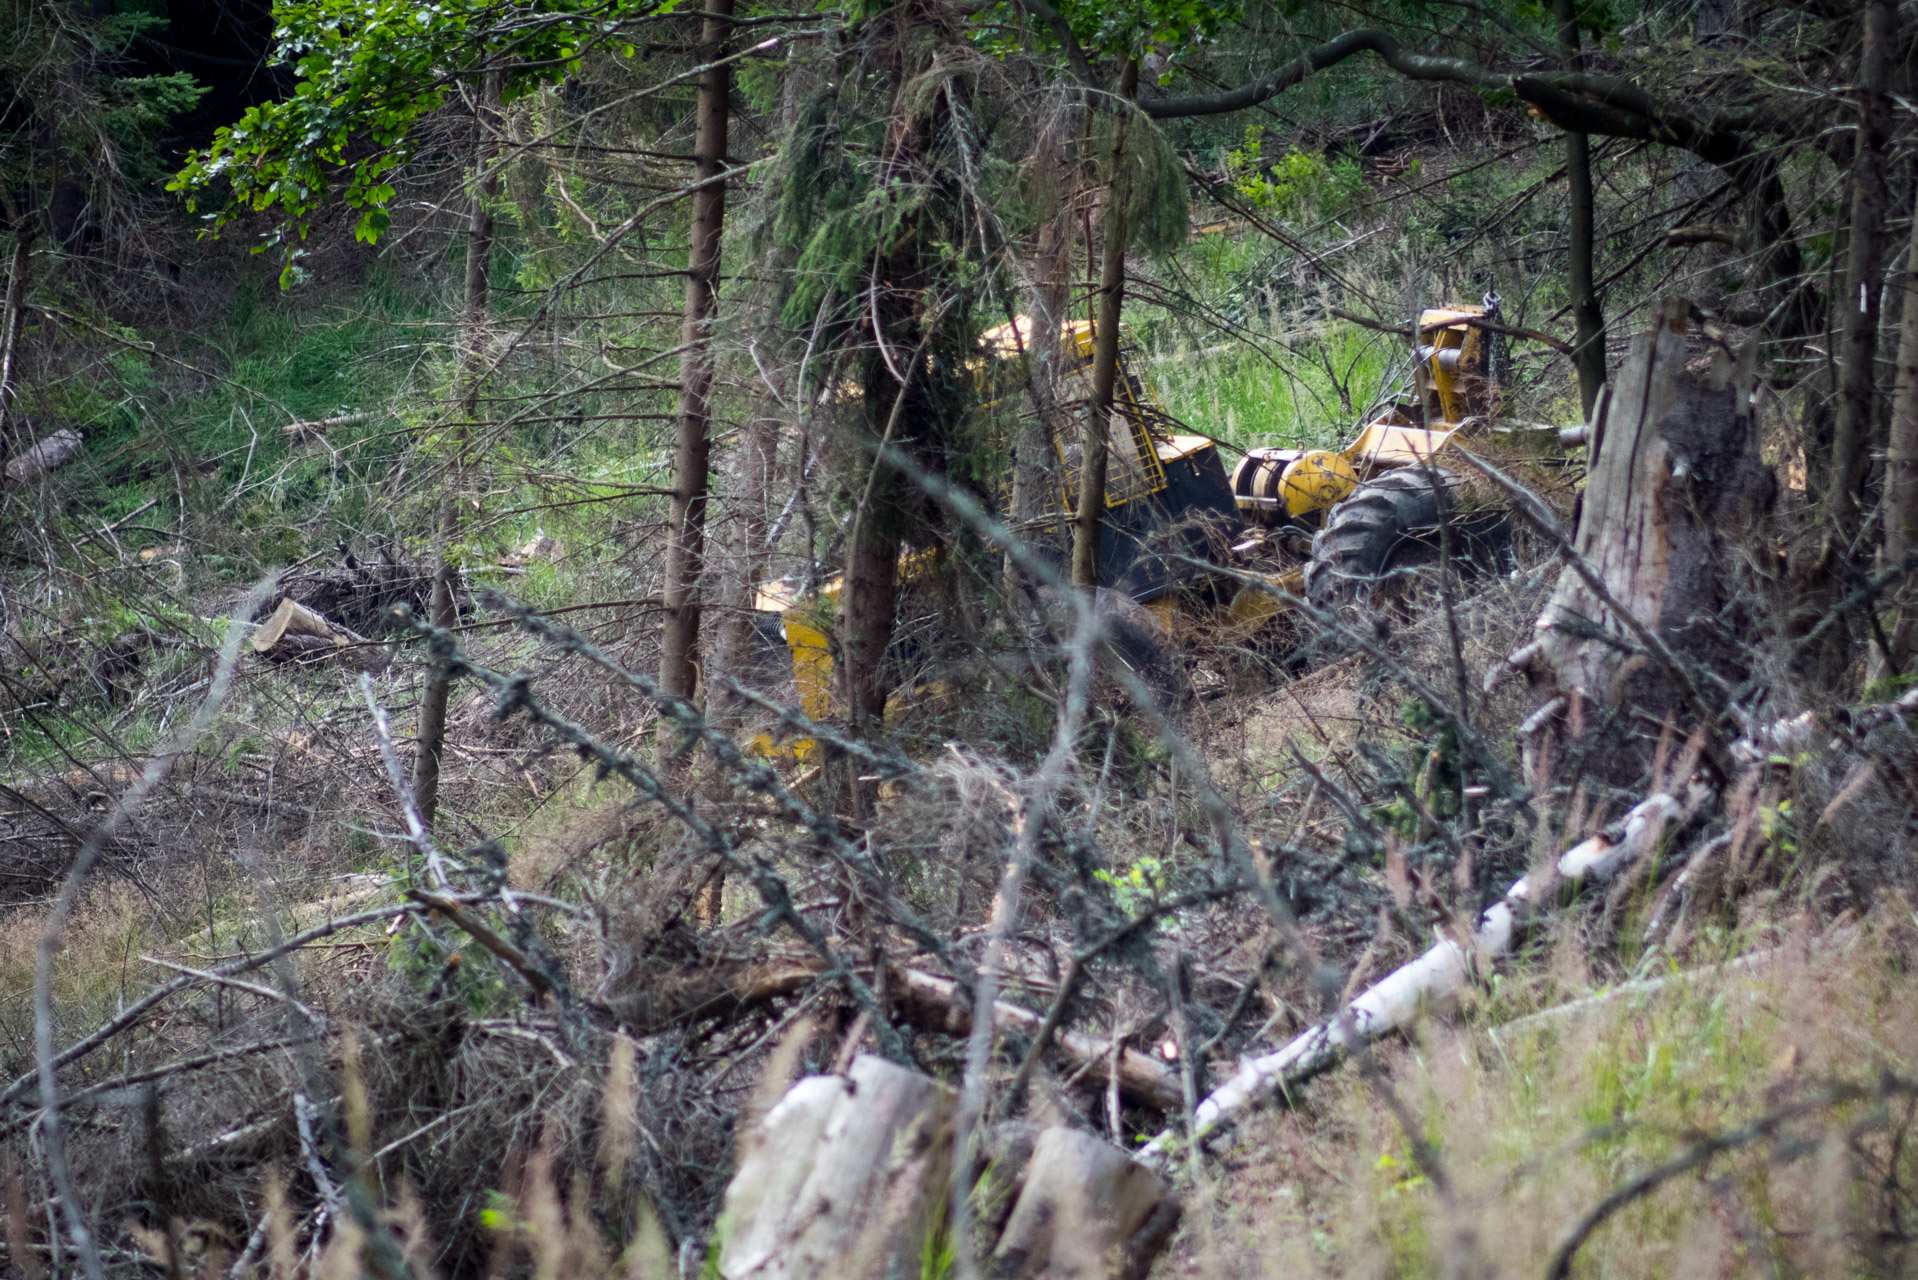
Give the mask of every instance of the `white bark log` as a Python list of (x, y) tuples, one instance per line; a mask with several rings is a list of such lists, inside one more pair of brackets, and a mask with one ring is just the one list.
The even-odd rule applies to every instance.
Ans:
[[(1427, 951), (1366, 990), (1335, 1017), (1308, 1030), (1274, 1053), (1243, 1060), (1238, 1073), (1199, 1104), (1194, 1116), (1195, 1135), (1202, 1138), (1249, 1107), (1334, 1065), (1347, 1051), (1382, 1034), (1407, 1028), (1425, 1008), (1459, 992), (1473, 972), (1509, 952), (1520, 926), (1549, 892), (1522, 876), (1482, 915), (1469, 952), (1454, 939), (1441, 938)], [(1555, 864), (1556, 878), (1569, 881), (1604, 880), (1657, 844), (1667, 824), (1687, 808), (1672, 794), (1656, 793), (1633, 809), (1626, 817), (1619, 841), (1597, 834), (1565, 851)], [(1164, 1160), (1171, 1132), (1160, 1135), (1138, 1153), (1138, 1159), (1152, 1165)]]
[(7, 463), (6, 477), (18, 483), (32, 483), (71, 459), (79, 450), (83, 442), (81, 432), (68, 428), (62, 428), (51, 433)]

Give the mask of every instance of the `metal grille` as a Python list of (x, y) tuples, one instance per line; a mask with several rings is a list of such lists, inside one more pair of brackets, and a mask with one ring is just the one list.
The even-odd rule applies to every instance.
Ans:
[[(1121, 352), (1120, 376), (1114, 386), (1114, 402), (1106, 433), (1107, 460), (1106, 505), (1114, 508), (1165, 489), (1166, 479), (1148, 423), (1164, 413), (1144, 395), (1129, 370), (1129, 352)], [(1061, 464), (1063, 511), (1076, 508), (1081, 469), (1081, 426), (1092, 409), (1092, 390), (1089, 363), (1082, 363), (1059, 380), (1063, 414), (1053, 433), (1053, 445)]]

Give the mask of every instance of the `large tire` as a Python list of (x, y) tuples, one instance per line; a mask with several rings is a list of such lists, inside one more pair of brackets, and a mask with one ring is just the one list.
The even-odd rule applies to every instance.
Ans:
[(1412, 549), (1430, 545), (1430, 531), (1437, 525), (1443, 508), (1448, 505), (1452, 477), (1420, 467), (1405, 467), (1390, 471), (1363, 485), (1327, 513), (1324, 526), (1313, 538), (1312, 557), (1304, 570), (1307, 598), (1317, 603), (1331, 604), (1368, 597), (1381, 576), (1396, 562), (1402, 563)]

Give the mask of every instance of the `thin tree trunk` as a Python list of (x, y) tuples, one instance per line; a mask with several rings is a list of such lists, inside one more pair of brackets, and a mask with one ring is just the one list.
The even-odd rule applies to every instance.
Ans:
[[(1588, 134), (1569, 131), (1565, 136), (1570, 209), (1568, 282), (1575, 319), (1574, 359), (1584, 417), (1589, 418), (1607, 376), (1602, 305), (1595, 284), (1595, 209)], [(1584, 63), (1574, 0), (1554, 0), (1562, 62), (1568, 71), (1582, 71)]]
[[(1106, 506), (1107, 443), (1117, 373), (1119, 333), (1123, 307), (1126, 247), (1129, 239), (1126, 217), (1127, 186), (1124, 170), (1124, 146), (1131, 108), (1123, 107), (1115, 125), (1100, 286), (1099, 313), (1095, 328), (1091, 403), (1082, 434), (1081, 466), (1072, 561), (1073, 585), (1090, 590), (1098, 586), (1101, 526)], [(1130, 59), (1122, 77), (1121, 95), (1129, 103), (1137, 91), (1138, 62)]]
[[(488, 270), (496, 226), (491, 206), (499, 184), (494, 161), (504, 78), (496, 71), (486, 78), (476, 119), (475, 178), (467, 239), (462, 321), (462, 349), (456, 384), (453, 472), (440, 513), (440, 551), (428, 613), (434, 626), (449, 628), (456, 622), (454, 570), (446, 552), (458, 535), (460, 520), (459, 493), (463, 485), (471, 427), (476, 422), (486, 362), (485, 350), (489, 288)], [(423, 824), (430, 828), (436, 815), (451, 682), (448, 671), (436, 668), (420, 702), (414, 780), (415, 801)]]
[(706, 0), (699, 55), (707, 64), (697, 96), (694, 149), (696, 178), (704, 184), (693, 194), (691, 240), (682, 337), (681, 376), (676, 423), (674, 469), (664, 589), (665, 616), (661, 644), (660, 684), (664, 692), (686, 698), (694, 697), (699, 667), (700, 590), (710, 461), (710, 397), (716, 369), (710, 334), (720, 270), (726, 187), (716, 179), (726, 168), (730, 66), (715, 65), (729, 32), (734, 0)]
[(882, 724), (889, 689), (884, 676), (885, 657), (891, 641), (897, 598), (897, 564), (900, 548), (898, 538), (885, 531), (876, 512), (869, 509), (858, 518), (848, 546), (845, 580), (840, 603), (843, 614), (841, 630), (844, 711), (859, 736)]
[(0, 313), (0, 487), (4, 486), (6, 465), (10, 458), (14, 437), (13, 405), (17, 396), (17, 364), (23, 300), (30, 268), (30, 256), (36, 230), (23, 221), (17, 225), (6, 290), (4, 308)]
[(1904, 273), (1900, 337), (1885, 479), (1885, 526), (1884, 561), (1887, 566), (1900, 562), (1918, 543), (1918, 217), (1914, 217)]
[[(1059, 496), (1056, 484), (1057, 459), (1052, 441), (1059, 414), (1057, 386), (1062, 360), (1061, 330), (1067, 318), (1071, 280), (1074, 213), (1069, 199), (1040, 232), (1028, 359), (1032, 402), (1029, 411), (1020, 415), (1016, 426), (1011, 510), (1017, 522), (1031, 521), (1056, 509)], [(1059, 545), (1056, 528), (1024, 533), (1025, 540), (1056, 550)], [(1021, 578), (1009, 554), (1005, 563), (1005, 588), (1009, 596), (1017, 590)]]
[[(1903, 294), (1897, 362), (1885, 469), (1883, 566), (1899, 564), (1918, 544), (1918, 216), (1914, 216), (1902, 280)], [(1903, 616), (1895, 628), (1891, 646), (1893, 662), (1902, 670), (1911, 652), (1913, 628), (1909, 616)]]
[(1842, 530), (1855, 531), (1861, 516), (1859, 492), (1866, 473), (1876, 397), (1875, 368), (1883, 262), (1883, 229), (1889, 202), (1885, 158), (1888, 130), (1887, 95), (1895, 17), (1894, 0), (1870, 0), (1865, 12), (1860, 60), (1859, 124), (1853, 169), (1850, 229), (1840, 351), (1839, 390), (1827, 505)]

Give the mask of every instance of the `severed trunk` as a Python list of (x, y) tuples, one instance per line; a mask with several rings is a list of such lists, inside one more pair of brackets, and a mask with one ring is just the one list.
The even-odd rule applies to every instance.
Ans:
[(1876, 402), (1875, 367), (1883, 266), (1883, 235), (1889, 200), (1886, 167), (1889, 120), (1888, 92), (1895, 17), (1894, 0), (1868, 0), (1860, 60), (1859, 121), (1851, 184), (1851, 211), (1840, 349), (1838, 403), (1825, 505), (1842, 531), (1855, 532), (1861, 519), (1861, 489), (1866, 475)]
[[(447, 548), (457, 539), (460, 521), (458, 496), (464, 484), (468, 441), (478, 416), (481, 385), (485, 375), (489, 269), (495, 231), (492, 203), (499, 184), (495, 155), (504, 85), (501, 72), (488, 74), (475, 120), (476, 138), (475, 176), (467, 238), (462, 318), (462, 349), (456, 385), (453, 472), (440, 515), (440, 553), (428, 610), (432, 625), (449, 629), (456, 621), (454, 570), (447, 557)], [(430, 830), (436, 815), (451, 684), (450, 672), (436, 665), (420, 703), (413, 785), (415, 803), (423, 824)]]
[[(1585, 494), (1574, 542), (1614, 600), (1682, 657), (1733, 669), (1743, 660), (1721, 631), (1695, 627), (1694, 619), (1721, 617), (1731, 602), (1727, 570), (1734, 557), (1731, 540), (1764, 515), (1775, 492), (1775, 480), (1760, 459), (1757, 426), (1751, 408), (1752, 352), (1736, 362), (1716, 348), (1702, 372), (1688, 372), (1687, 301), (1673, 298), (1662, 305), (1654, 329), (1635, 338), (1629, 356), (1598, 412)], [(1628, 703), (1660, 716), (1680, 703), (1663, 672), (1643, 654), (1629, 626), (1568, 566), (1537, 624), (1541, 656), (1563, 690), (1613, 707)]]
[[(1606, 377), (1603, 312), (1595, 283), (1595, 208), (1588, 135), (1579, 131), (1566, 133), (1566, 161), (1570, 206), (1568, 282), (1575, 319), (1574, 358), (1584, 418), (1589, 420)], [(1574, 0), (1554, 0), (1561, 57), (1567, 71), (1581, 71), (1584, 65)]]
[[(1107, 201), (1098, 316), (1095, 326), (1091, 401), (1082, 434), (1081, 465), (1071, 569), (1073, 585), (1090, 591), (1098, 586), (1101, 529), (1105, 508), (1108, 438), (1117, 373), (1119, 333), (1123, 307), (1126, 248), (1129, 238), (1126, 220), (1125, 139), (1131, 108), (1123, 106), (1115, 127)], [(1120, 95), (1129, 102), (1137, 92), (1138, 64), (1135, 58), (1126, 64)]]
[[(949, 1229), (945, 1190), (953, 1157), (954, 1091), (929, 1077), (863, 1054), (845, 1075), (815, 1076), (799, 1080), (742, 1140), (740, 1162), (726, 1193), (723, 1216), (730, 1225), (715, 1268), (724, 1280), (872, 1279), (923, 1274)], [(1101, 1139), (1068, 1128), (1007, 1124), (993, 1131), (982, 1168), (965, 1180), (977, 1186), (976, 1238), (960, 1256), (989, 1256), (988, 1275), (1015, 1280), (1141, 1280), (1180, 1221), (1180, 1204), (1157, 1173)]]
[(724, 173), (728, 141), (730, 68), (717, 62), (729, 32), (734, 0), (707, 0), (699, 54), (707, 64), (697, 95), (694, 152), (698, 188), (693, 195), (691, 236), (682, 338), (681, 375), (675, 435), (674, 470), (665, 574), (660, 686), (667, 694), (690, 699), (695, 695), (699, 661), (700, 591), (710, 454), (710, 401), (715, 365), (710, 334), (719, 276), (725, 205)]

